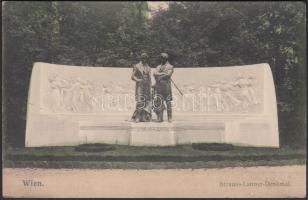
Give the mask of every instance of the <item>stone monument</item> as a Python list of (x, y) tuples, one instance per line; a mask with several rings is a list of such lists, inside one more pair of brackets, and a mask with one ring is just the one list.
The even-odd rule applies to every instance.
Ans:
[[(51, 64), (45, 63), (35, 63), (32, 72), (27, 106), (26, 147), (77, 145), (87, 143), (101, 143), (144, 146), (152, 145), (157, 146), (170, 146), (179, 144), (202, 143), (227, 143), (244, 146), (267, 147), (279, 147), (279, 138), (275, 89), (271, 70), (269, 64), (260, 64), (228, 67), (192, 68), (175, 68), (172, 78), (181, 90), (183, 95), (173, 88), (173, 119), (172, 123), (164, 122), (160, 123), (146, 122), (135, 123), (130, 121), (131, 116), (135, 108), (134, 83), (131, 79), (132, 68), (96, 67), (83, 67)], [(117, 80), (112, 79), (117, 76)]]

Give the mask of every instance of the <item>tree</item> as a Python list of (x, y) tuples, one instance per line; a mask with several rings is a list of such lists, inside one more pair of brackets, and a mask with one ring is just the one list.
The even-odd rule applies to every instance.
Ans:
[(171, 63), (177, 67), (205, 67), (250, 64), (266, 62), (270, 64), (274, 77), (276, 88), (279, 114), (280, 140), (283, 145), (305, 144), (305, 117), (306, 95), (305, 91), (306, 81), (306, 15), (306, 5), (300, 2), (170, 2), (168, 10), (161, 10), (150, 20), (147, 2), (53, 2), (5, 2), (3, 10), (3, 32), (4, 46), (3, 50), (4, 64), (4, 100), (6, 121), (7, 141), (23, 146), (26, 114), (26, 103), (30, 74), (34, 62), (44, 62), (74, 65), (99, 66), (128, 67), (138, 61), (138, 57), (143, 50), (150, 55), (150, 65), (155, 67), (158, 63), (158, 55), (162, 52), (169, 53)]

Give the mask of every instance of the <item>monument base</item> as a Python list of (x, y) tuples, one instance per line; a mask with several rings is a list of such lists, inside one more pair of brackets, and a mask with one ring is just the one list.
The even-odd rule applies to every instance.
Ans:
[(209, 115), (190, 115), (190, 118), (185, 118), (185, 115), (177, 114), (173, 123), (164, 122), (160, 123), (156, 122), (141, 122), (137, 123), (123, 120), (126, 118), (116, 119), (112, 119), (84, 121), (82, 120), (78, 122), (79, 144), (97, 143), (114, 144), (137, 146), (172, 146), (184, 144), (201, 143), (225, 143), (240, 146), (271, 147), (278, 147), (279, 145), (275, 143), (275, 138), (270, 137), (274, 127), (267, 123), (267, 116), (233, 116), (229, 118), (221, 116)]
[[(27, 117), (25, 147), (57, 146), (72, 146), (88, 143), (99, 143), (144, 146), (165, 146), (178, 144), (207, 143), (224, 143), (243, 146), (264, 147), (279, 147), (279, 137), (277, 113), (277, 107), (274, 84), (270, 66), (264, 63), (260, 64), (229, 67), (215, 67), (177, 68), (172, 76), (183, 92), (183, 96), (174, 91), (173, 110), (173, 119), (172, 123), (165, 122), (161, 123), (137, 123), (126, 121), (131, 118), (136, 105), (134, 99), (135, 85), (130, 76), (132, 72), (130, 68), (68, 66), (43, 63), (35, 63), (32, 70), (27, 107)], [(115, 83), (112, 77), (118, 77)]]
[(136, 146), (174, 146), (178, 144), (207, 143), (224, 143), (225, 128), (224, 124), (215, 122), (177, 121), (172, 123), (166, 122), (159, 123), (157, 122), (142, 122), (138, 123), (126, 121), (118, 122), (120, 121), (79, 121), (79, 144), (97, 143), (118, 144)]
[(171, 123), (166, 122), (160, 123), (151, 122), (149, 123), (133, 123), (131, 124), (130, 137), (129, 145), (136, 146), (175, 146), (176, 144), (174, 129), (173, 124)]
[(161, 123), (150, 122), (144, 123), (124, 122), (120, 123), (116, 122), (94, 122), (81, 121), (79, 124), (79, 144), (98, 143), (115, 144), (119, 144), (135, 146), (172, 146), (176, 145), (176, 141), (175, 137), (174, 126), (172, 123), (165, 122)]

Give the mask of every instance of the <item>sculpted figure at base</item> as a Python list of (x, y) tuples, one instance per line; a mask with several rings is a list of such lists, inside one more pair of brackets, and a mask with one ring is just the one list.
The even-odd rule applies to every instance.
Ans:
[(162, 53), (160, 54), (161, 60), (161, 64), (157, 66), (156, 70), (154, 73), (154, 77), (157, 83), (153, 86), (154, 90), (154, 96), (153, 109), (157, 116), (158, 123), (163, 121), (163, 115), (165, 108), (165, 102), (166, 104), (167, 110), (168, 122), (172, 122), (172, 103), (171, 105), (172, 100), (171, 79), (171, 77), (173, 73), (173, 67), (168, 61), (168, 54), (166, 53)]
[(146, 122), (151, 121), (151, 109), (152, 111), (151, 100), (151, 69), (147, 63), (148, 61), (148, 56), (146, 53), (142, 53), (141, 56), (141, 61), (135, 65), (134, 65), (131, 79), (136, 82), (135, 95), (136, 105), (136, 109), (132, 117), (132, 121), (139, 122)]

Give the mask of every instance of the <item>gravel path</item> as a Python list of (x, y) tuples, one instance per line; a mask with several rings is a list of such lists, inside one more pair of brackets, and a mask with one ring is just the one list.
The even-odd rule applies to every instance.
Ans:
[[(306, 197), (306, 165), (300, 165), (298, 166), (266, 167), (250, 167), (244, 168), (240, 167), (232, 168), (187, 170), (189, 169), (170, 170), (117, 170), (65, 169), (51, 169), (7, 168), (3, 169), (3, 192), (6, 197)], [(28, 183), (28, 187), (24, 185)]]

